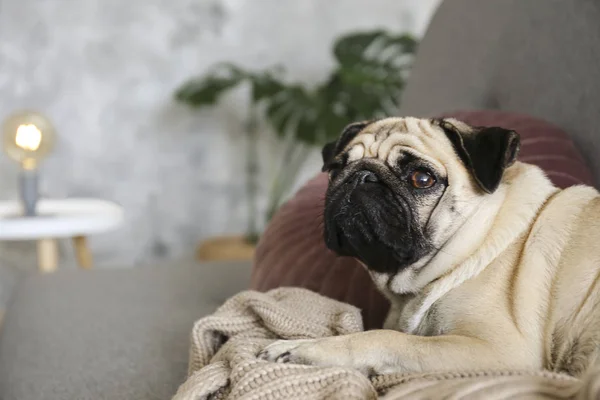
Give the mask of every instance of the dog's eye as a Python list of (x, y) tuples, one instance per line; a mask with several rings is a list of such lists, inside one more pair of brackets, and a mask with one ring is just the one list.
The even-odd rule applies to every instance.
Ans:
[(435, 177), (430, 173), (426, 171), (422, 170), (416, 170), (411, 174), (410, 178), (410, 182), (414, 188), (423, 189), (429, 188), (433, 186), (436, 182)]

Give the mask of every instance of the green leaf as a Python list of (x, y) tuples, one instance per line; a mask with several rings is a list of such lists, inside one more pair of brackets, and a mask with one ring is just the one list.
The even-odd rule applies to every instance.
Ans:
[(308, 110), (304, 114), (299, 120), (296, 130), (296, 139), (300, 142), (305, 143), (311, 145), (315, 145), (319, 136), (319, 127), (317, 123), (317, 117), (314, 113), (315, 110)]
[(308, 114), (310, 114), (314, 108), (314, 100), (309, 92), (300, 86), (290, 86), (282, 89), (271, 99), (267, 102), (266, 115), (269, 121), (273, 126), (279, 136), (283, 137), (288, 134), (291, 128), (298, 137), (298, 126), (301, 120), (306, 119)]
[(341, 64), (349, 64), (358, 62), (362, 62), (370, 58), (369, 51), (374, 51), (379, 54), (383, 53), (383, 50), (391, 51), (393, 49), (399, 54), (414, 54), (417, 47), (417, 42), (410, 34), (404, 34), (397, 36), (392, 36), (382, 30), (375, 30), (370, 32), (364, 32), (347, 35), (337, 40), (334, 46), (334, 55), (337, 61)]
[(390, 44), (394, 43), (398, 45), (402, 48), (402, 52), (406, 54), (415, 54), (418, 47), (418, 43), (416, 39), (411, 35), (407, 34), (403, 34), (397, 37), (390, 37), (389, 42)]
[(251, 79), (252, 85), (252, 100), (255, 102), (271, 98), (281, 92), (285, 88), (285, 84), (284, 84), (277, 79), (269, 72), (264, 73), (259, 75), (253, 75)]
[[(380, 30), (370, 32), (347, 35), (336, 42), (334, 52), (338, 65), (329, 78), (318, 90), (322, 97), (327, 99), (333, 111), (332, 115), (339, 120), (346, 119), (346, 123), (361, 119), (367, 119), (379, 117), (392, 113), (397, 109), (400, 97), (405, 85), (405, 80), (416, 49), (416, 40), (410, 35), (393, 36)], [(339, 125), (332, 122), (330, 126)]]
[(347, 35), (337, 40), (334, 45), (334, 56), (340, 64), (347, 64), (360, 61), (364, 58), (363, 56), (366, 50), (377, 40), (386, 35), (384, 31), (380, 30), (370, 32), (358, 33)]
[(176, 91), (175, 96), (176, 100), (195, 107), (199, 107), (209, 105), (214, 105), (223, 93), (238, 85), (243, 81), (249, 78), (249, 74), (245, 72), (237, 67), (230, 64), (217, 64), (205, 77), (193, 79), (185, 83)]
[(202, 80), (191, 81), (183, 85), (176, 93), (176, 99), (181, 102), (197, 107), (215, 104), (224, 92), (240, 83), (240, 79), (226, 79), (209, 77)]

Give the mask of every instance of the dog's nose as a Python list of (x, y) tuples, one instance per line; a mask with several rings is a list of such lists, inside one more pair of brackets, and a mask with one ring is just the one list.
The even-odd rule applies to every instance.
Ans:
[(376, 174), (370, 171), (364, 170), (365, 171), (360, 171), (356, 173), (356, 175), (355, 179), (358, 184), (371, 183), (375, 183), (379, 182), (379, 180)]

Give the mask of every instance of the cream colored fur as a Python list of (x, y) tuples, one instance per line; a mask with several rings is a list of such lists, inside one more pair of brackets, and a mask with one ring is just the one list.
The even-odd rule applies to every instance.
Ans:
[[(348, 145), (350, 161), (368, 157), (391, 165), (402, 151), (409, 151), (435, 165), (439, 172), (447, 175), (449, 184), (444, 197), (461, 199), (456, 205), (462, 218), (450, 218), (444, 198), (429, 212), (431, 221), (436, 224), (434, 243), (440, 251), (395, 275), (372, 273), (373, 281), (391, 301), (392, 307), (384, 329), (325, 339), (277, 342), (266, 349), (267, 358), (281, 360), (308, 364), (353, 366), (367, 373), (408, 372), (487, 368), (551, 369), (578, 375), (597, 357), (600, 338), (600, 289), (598, 285), (600, 266), (600, 197), (594, 188), (579, 186), (560, 191), (554, 187), (538, 167), (517, 162), (505, 171), (500, 187), (492, 194), (482, 194), (439, 127), (427, 120), (404, 118), (383, 120), (369, 126)], [(451, 120), (454, 125), (465, 130), (471, 129), (459, 121)]]

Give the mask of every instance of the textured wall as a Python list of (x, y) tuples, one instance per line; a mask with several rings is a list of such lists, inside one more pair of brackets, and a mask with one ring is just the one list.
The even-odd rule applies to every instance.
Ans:
[[(315, 81), (325, 76), (332, 63), (328, 49), (335, 36), (352, 30), (384, 27), (421, 33), (438, 0), (287, 0), (0, 0), (0, 118), (20, 107), (39, 109), (52, 117), (58, 129), (60, 141), (55, 152), (43, 167), (43, 194), (54, 197), (81, 196), (102, 197), (119, 203), (126, 209), (126, 222), (120, 230), (90, 238), (98, 264), (127, 266), (174, 257), (192, 251), (198, 240), (211, 235), (243, 231), (245, 221), (245, 210), (239, 126), (244, 116), (243, 92), (232, 96), (213, 112), (196, 113), (172, 103), (172, 90), (189, 77), (203, 71), (214, 62), (230, 60), (257, 68), (280, 63), (288, 67), (290, 78)], [(0, 199), (16, 199), (15, 181), (17, 168), (4, 157), (0, 157)], [(1, 244), (0, 256), (31, 264), (33, 247), (28, 243), (11, 246)], [(266, 191), (274, 143), (265, 135), (262, 145), (265, 156), (263, 169)], [(319, 169), (319, 161), (316, 155), (304, 171), (303, 179)], [(62, 244), (68, 260), (72, 260), (67, 244)]]

